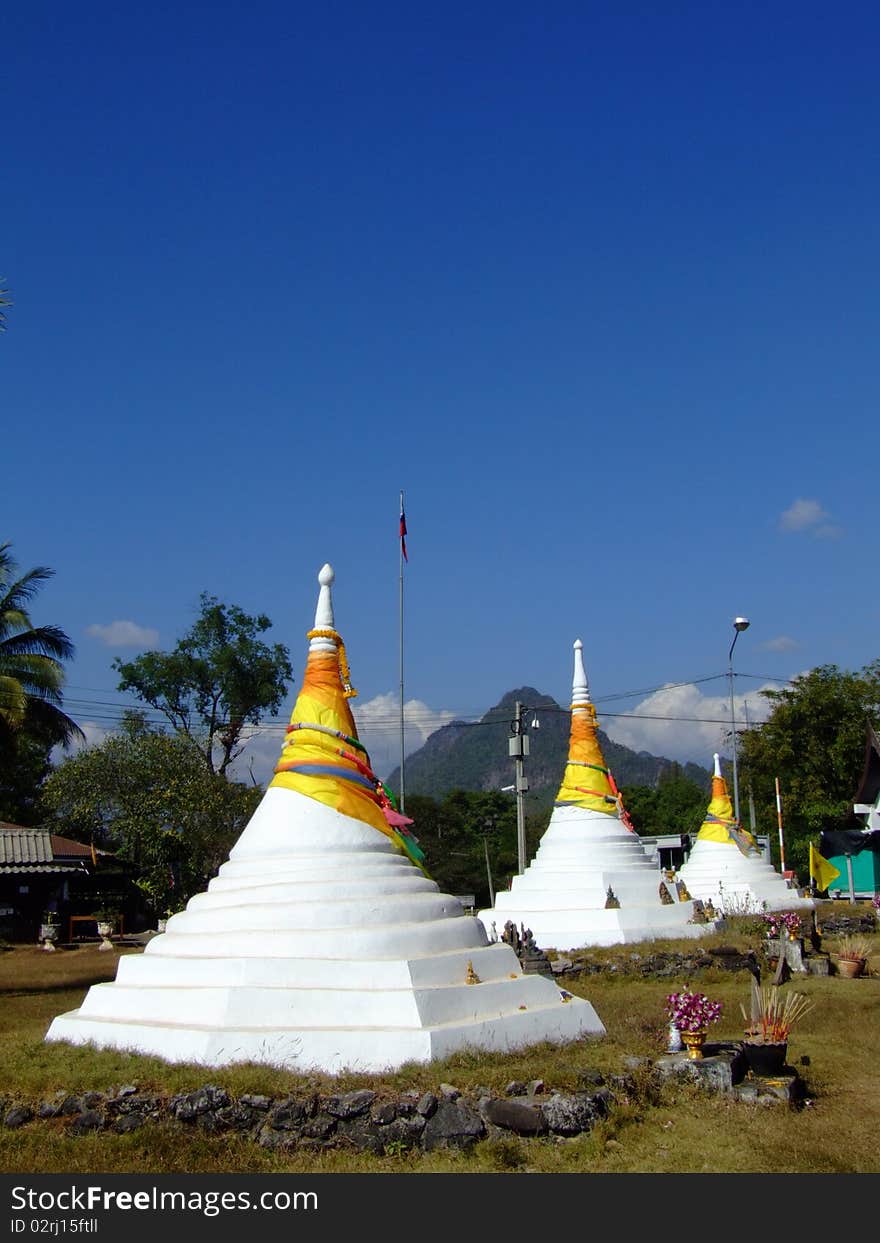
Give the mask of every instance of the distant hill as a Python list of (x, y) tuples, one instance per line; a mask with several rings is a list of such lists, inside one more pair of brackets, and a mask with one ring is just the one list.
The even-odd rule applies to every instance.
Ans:
[[(453, 721), (432, 734), (420, 750), (407, 757), (405, 771), (405, 792), (438, 798), (453, 790), (497, 790), (514, 782), (514, 762), (508, 752), (508, 740), (517, 700), (530, 708), (526, 721), (531, 748), (524, 767), (530, 787), (529, 803), (535, 808), (551, 804), (559, 787), (567, 756), (570, 714), (552, 698), (528, 686), (507, 692), (475, 725)], [(642, 785), (655, 788), (662, 772), (673, 767), (676, 762), (615, 743), (600, 729), (599, 736), (606, 762), (619, 786)], [(709, 791), (712, 783), (709, 770), (691, 762), (680, 766), (683, 775)], [(389, 776), (386, 783), (396, 792), (399, 788), (399, 766)], [(540, 727), (531, 729), (531, 718), (536, 714)]]

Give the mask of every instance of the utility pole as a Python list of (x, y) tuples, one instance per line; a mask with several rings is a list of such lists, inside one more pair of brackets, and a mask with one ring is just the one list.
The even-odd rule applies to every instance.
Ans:
[[(751, 780), (751, 775), (749, 775), (748, 790), (749, 815), (750, 823), (750, 830), (753, 837), (756, 835), (756, 815), (754, 798)], [(748, 701), (744, 700), (744, 710), (747, 732), (751, 730), (748, 708)]]
[(529, 787), (524, 771), (524, 759), (529, 753), (529, 739), (523, 728), (523, 705), (518, 700), (515, 705), (515, 717), (511, 727), (512, 735), (509, 740), (509, 755), (514, 758), (516, 774), (515, 782), (517, 822), (518, 874), (523, 874), (526, 867), (526, 846), (524, 796)]

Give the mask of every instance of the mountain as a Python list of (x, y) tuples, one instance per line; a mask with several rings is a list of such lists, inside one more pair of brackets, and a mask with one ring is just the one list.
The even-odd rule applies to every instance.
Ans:
[[(514, 762), (507, 750), (517, 700), (530, 710), (524, 717), (531, 752), (524, 762), (532, 806), (550, 806), (559, 786), (567, 759), (570, 714), (552, 698), (528, 686), (510, 691), (475, 724), (453, 721), (434, 732), (418, 751), (407, 757), (405, 769), (405, 792), (438, 798), (453, 790), (497, 790), (514, 783)], [(655, 788), (663, 771), (675, 767), (674, 761), (616, 743), (600, 730), (599, 735), (605, 759), (619, 787), (639, 785)], [(690, 762), (679, 767), (682, 774), (709, 792), (712, 780), (709, 770)], [(389, 776), (386, 783), (393, 790), (399, 790), (399, 766)], [(536, 715), (539, 723), (536, 728), (530, 724)]]

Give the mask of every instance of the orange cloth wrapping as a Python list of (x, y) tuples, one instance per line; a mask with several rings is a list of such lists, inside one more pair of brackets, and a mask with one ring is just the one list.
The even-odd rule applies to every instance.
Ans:
[(725, 778), (712, 775), (712, 794), (707, 813), (699, 832), (697, 840), (711, 841), (738, 846), (742, 851), (745, 844), (746, 851), (757, 850), (757, 843), (752, 835), (737, 825)]
[(572, 710), (568, 761), (555, 804), (574, 805), (613, 816), (618, 815), (618, 804), (597, 736), (597, 725), (594, 706), (590, 705), (575, 705)]
[[(352, 761), (339, 754), (340, 750), (352, 751), (351, 746), (329, 734), (307, 729), (308, 724), (317, 724), (356, 739), (357, 729), (341, 682), (338, 655), (332, 652), (310, 651), (302, 686), (290, 719), (291, 724), (307, 726), (287, 735), (271, 786), (279, 786), (309, 796), (343, 814), (366, 823), (390, 837), (389, 827), (369, 782)], [(334, 770), (318, 773), (302, 771), (301, 766)], [(369, 765), (366, 753), (361, 757)]]

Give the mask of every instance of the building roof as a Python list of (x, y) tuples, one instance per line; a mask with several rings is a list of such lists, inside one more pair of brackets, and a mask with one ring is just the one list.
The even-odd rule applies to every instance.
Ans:
[(866, 723), (866, 742), (864, 766), (860, 786), (853, 799), (854, 803), (863, 805), (876, 804), (880, 793), (880, 742), (871, 724)]
[(11, 869), (36, 870), (46, 870), (45, 865), (56, 865), (56, 869), (65, 870), (64, 864), (79, 866), (91, 857), (91, 847), (47, 831), (0, 822), (0, 866), (5, 872)]

